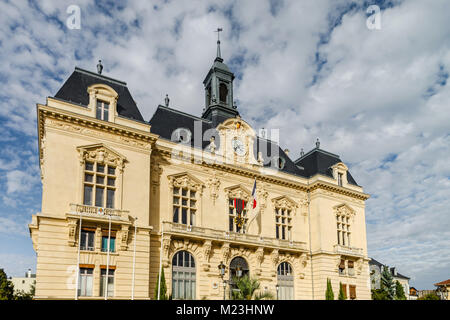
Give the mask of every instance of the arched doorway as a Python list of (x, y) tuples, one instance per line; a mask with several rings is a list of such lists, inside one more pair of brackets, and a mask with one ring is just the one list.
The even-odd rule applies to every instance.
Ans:
[(291, 265), (287, 262), (282, 262), (277, 269), (277, 274), (278, 294), (278, 300), (294, 300), (294, 278)]
[(194, 257), (189, 252), (185, 251), (179, 251), (173, 256), (172, 263), (172, 299), (196, 299), (196, 273)]
[(249, 269), (247, 261), (242, 257), (238, 256), (231, 260), (229, 270), (230, 277), (229, 281), (230, 287), (230, 299), (232, 296), (232, 291), (237, 289), (237, 288), (234, 281), (235, 277), (239, 278), (244, 276), (246, 275), (250, 276), (249, 271)]

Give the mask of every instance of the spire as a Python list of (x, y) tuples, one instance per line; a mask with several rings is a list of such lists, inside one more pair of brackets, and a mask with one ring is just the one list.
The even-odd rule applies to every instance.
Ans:
[(224, 31), (223, 30), (222, 28), (218, 28), (215, 32), (217, 32), (218, 36), (217, 45), (217, 53), (215, 61), (223, 62), (223, 59), (221, 58), (220, 41), (220, 32)]

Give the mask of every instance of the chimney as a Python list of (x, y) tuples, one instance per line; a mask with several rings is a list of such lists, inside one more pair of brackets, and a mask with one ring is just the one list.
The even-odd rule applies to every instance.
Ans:
[(26, 275), (27, 278), (31, 278), (31, 269), (28, 269), (28, 271)]

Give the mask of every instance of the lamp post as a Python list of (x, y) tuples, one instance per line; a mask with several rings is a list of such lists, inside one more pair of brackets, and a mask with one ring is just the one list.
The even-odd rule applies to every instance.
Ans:
[(236, 274), (239, 279), (242, 275), (242, 270), (239, 265), (238, 267), (237, 265), (236, 270)]
[(223, 263), (223, 261), (221, 261), (221, 262), (218, 266), (219, 272), (220, 270), (220, 275), (223, 282), (223, 286), (224, 300), (226, 299), (225, 290), (226, 292), (226, 280), (224, 280), (225, 271), (226, 267)]
[(276, 284), (277, 299), (278, 301), (279, 297), (279, 284)]

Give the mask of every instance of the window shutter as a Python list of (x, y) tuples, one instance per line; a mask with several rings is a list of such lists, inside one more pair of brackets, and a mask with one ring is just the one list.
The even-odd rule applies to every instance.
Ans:
[(345, 269), (345, 260), (343, 259), (342, 258), (339, 266), (339, 268), (344, 269)]
[(349, 288), (350, 294), (350, 298), (352, 299), (356, 299), (356, 286), (354, 285), (350, 285)]
[(342, 285), (342, 289), (344, 293), (344, 298), (347, 299), (347, 285), (343, 284)]
[(349, 268), (353, 268), (354, 266), (354, 262), (352, 261), (348, 261), (348, 266)]
[[(102, 232), (102, 236), (108, 237), (109, 232), (108, 230), (104, 230), (103, 228)], [(110, 236), (112, 237), (116, 237), (116, 232), (115, 230), (111, 230), (111, 232)]]

